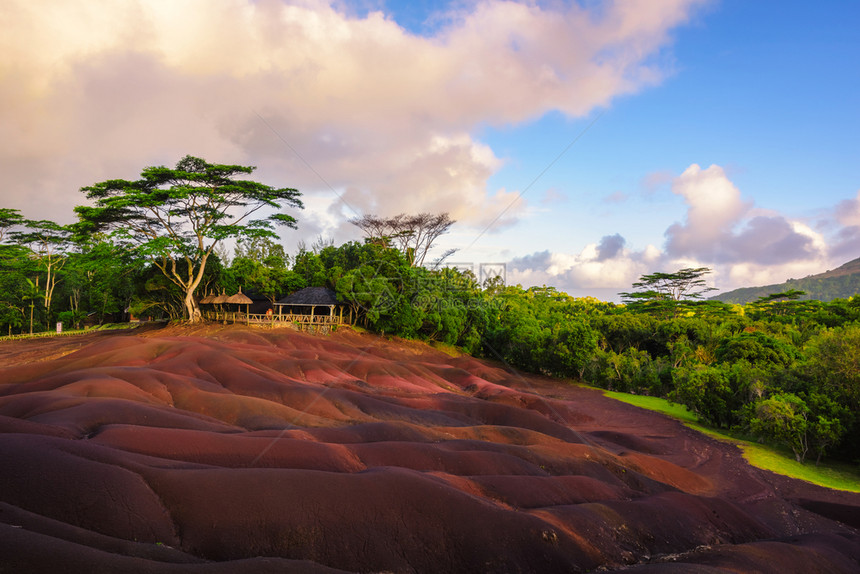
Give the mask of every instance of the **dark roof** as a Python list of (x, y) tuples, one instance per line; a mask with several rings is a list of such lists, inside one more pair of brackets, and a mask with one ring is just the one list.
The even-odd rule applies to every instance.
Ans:
[(276, 304), (289, 305), (335, 305), (339, 304), (335, 292), (329, 289), (322, 287), (309, 287), (300, 290), (279, 300)]

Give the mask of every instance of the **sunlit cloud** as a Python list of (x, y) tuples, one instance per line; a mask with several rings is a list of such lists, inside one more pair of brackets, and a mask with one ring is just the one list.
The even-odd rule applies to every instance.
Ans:
[(257, 165), (260, 180), (342, 199), (345, 217), (357, 212), (448, 211), (456, 219), (479, 228), (495, 220), (497, 228), (514, 223), (529, 206), (517, 190), (491, 189), (487, 181), (503, 164), (494, 151), (475, 137), (476, 126), (517, 124), (555, 110), (577, 117), (660, 81), (667, 72), (655, 57), (671, 42), (670, 31), (687, 20), (697, 0), (617, 2), (590, 9), (572, 5), (484, 1), (445, 15), (432, 35), (414, 35), (380, 11), (358, 16), (321, 0), (291, 2), (240, 0), (119, 1), (109, 0), (5, 1), (0, 68), (0, 157), (6, 205), (30, 211), (38, 195), (43, 216), (68, 221), (72, 206), (83, 202), (77, 188), (102, 179), (136, 176), (144, 165), (173, 164), (187, 152), (214, 161)]
[(670, 272), (686, 267), (710, 267), (714, 273), (708, 277), (709, 284), (723, 291), (745, 286), (773, 284), (819, 272), (839, 265), (856, 256), (860, 245), (860, 225), (855, 225), (860, 209), (860, 199), (842, 202), (838, 207), (838, 220), (827, 226), (835, 230), (832, 237), (826, 237), (806, 222), (756, 208), (752, 201), (746, 199), (720, 166), (714, 165), (704, 169), (694, 163), (672, 181), (672, 190), (686, 205), (685, 221), (672, 224), (665, 232), (666, 242), (662, 248), (650, 245), (640, 250), (633, 249), (621, 234), (608, 235), (572, 254), (543, 251), (512, 260), (509, 277), (525, 284), (549, 284), (571, 293), (600, 292), (609, 299), (618, 300), (617, 293), (628, 290), (641, 275), (657, 271)]
[(730, 181), (721, 167), (713, 165), (704, 170), (694, 163), (673, 182), (672, 191), (683, 198), (688, 207), (685, 222), (673, 224), (666, 232), (666, 252), (671, 258), (689, 257), (714, 263), (749, 263), (761, 265), (775, 265), (788, 262), (819, 260), (825, 255), (826, 246), (822, 237), (803, 223), (790, 220), (779, 214), (756, 214), (750, 201), (743, 200), (739, 189)]
[(661, 255), (657, 248), (650, 246), (640, 252), (624, 248), (626, 241), (619, 233), (601, 238), (600, 242), (588, 244), (575, 254), (555, 253), (548, 250), (513, 259), (509, 265), (507, 278), (510, 283), (526, 285), (552, 285), (571, 294), (577, 295), (586, 293), (597, 294), (606, 299), (616, 299), (619, 291), (627, 290), (630, 284), (643, 274), (650, 271)]
[(860, 190), (858, 190), (856, 196), (851, 199), (845, 200), (839, 203), (835, 210), (835, 218), (840, 224), (847, 227), (860, 226)]

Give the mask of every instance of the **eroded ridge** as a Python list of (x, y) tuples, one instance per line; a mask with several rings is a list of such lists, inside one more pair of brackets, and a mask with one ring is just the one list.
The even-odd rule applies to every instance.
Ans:
[(326, 337), (234, 327), (189, 331), (177, 329), (46, 344), (42, 356), (34, 346), (4, 347), (0, 379), (0, 565), (30, 571), (64, 571), (223, 572), (572, 572), (631, 567), (635, 571), (855, 572), (860, 570), (859, 496), (819, 488), (750, 468), (735, 449), (686, 429), (670, 419), (616, 402), (584, 387), (537, 377), (526, 377), (470, 357), (451, 357), (426, 346), (343, 332)]

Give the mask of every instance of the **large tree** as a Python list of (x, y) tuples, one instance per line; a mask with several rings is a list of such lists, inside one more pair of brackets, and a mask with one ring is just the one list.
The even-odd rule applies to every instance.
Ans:
[(235, 165), (210, 164), (201, 158), (186, 156), (173, 169), (162, 166), (144, 168), (140, 180), (132, 181), (118, 179), (105, 181), (80, 189), (96, 202), (94, 207), (82, 206), (74, 208), (80, 219), (79, 229), (85, 234), (111, 229), (115, 235), (135, 245), (166, 278), (183, 291), (185, 308), (190, 322), (198, 322), (201, 316), (194, 294), (204, 275), (207, 261), (219, 244), (228, 238), (243, 239), (278, 236), (273, 230), (275, 224), (296, 228), (296, 219), (279, 211), (287, 206), (301, 209), (300, 192), (291, 188), (276, 188), (242, 177), (253, 172), (255, 167)]
[[(412, 215), (402, 214), (385, 218), (370, 214), (349, 220), (366, 234), (366, 241), (388, 247), (396, 247), (406, 256), (411, 266), (422, 266), (428, 253), (438, 237), (446, 233), (455, 222), (447, 213), (434, 214), (426, 213)], [(448, 252), (441, 259), (452, 253)]]
[(641, 276), (639, 281), (632, 283), (636, 291), (620, 293), (623, 302), (632, 309), (638, 309), (654, 311), (660, 314), (668, 311), (669, 315), (676, 316), (682, 302), (702, 299), (704, 294), (715, 289), (706, 285), (704, 276), (711, 273), (711, 269), (704, 267), (697, 268), (684, 268), (672, 273), (658, 272)]
[(23, 225), (25, 220), (18, 210), (9, 208), (0, 208), (0, 243), (3, 243), (9, 236), (13, 228)]
[[(68, 260), (67, 256), (72, 244), (71, 236), (72, 232), (70, 228), (48, 220), (25, 220), (19, 222), (27, 229), (9, 234), (16, 242), (29, 248), (31, 257), (45, 273), (42, 297), (45, 308), (45, 320), (49, 327), (54, 291), (60, 279), (60, 273)], [(36, 284), (38, 286), (38, 278)]]

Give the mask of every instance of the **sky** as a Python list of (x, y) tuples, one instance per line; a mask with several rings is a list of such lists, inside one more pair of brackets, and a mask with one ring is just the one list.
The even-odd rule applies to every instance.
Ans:
[(299, 188), (306, 208), (294, 213), (300, 228), (281, 234), (288, 253), (321, 237), (339, 244), (362, 236), (348, 220), (366, 214), (448, 212), (457, 223), (437, 241), (438, 251), (458, 249), (446, 262), (482, 272), (503, 270), (507, 284), (550, 285), (573, 295), (614, 300), (644, 273), (708, 266), (710, 285), (720, 290), (779, 282), (829, 270), (860, 256), (860, 64), (860, 3), (848, 1), (744, 0), (495, 1), (403, 2), (375, 0), (0, 0), (0, 207), (19, 209), (26, 218), (72, 223), (74, 206), (88, 203), (80, 188), (109, 178), (135, 179), (147, 165), (173, 165), (187, 153), (215, 163), (255, 165), (254, 179), (273, 186)]

